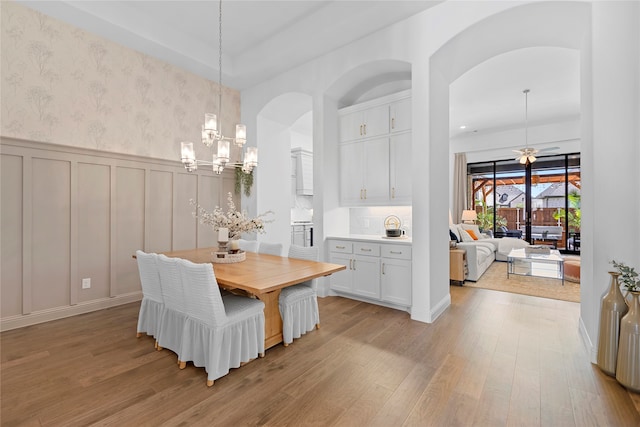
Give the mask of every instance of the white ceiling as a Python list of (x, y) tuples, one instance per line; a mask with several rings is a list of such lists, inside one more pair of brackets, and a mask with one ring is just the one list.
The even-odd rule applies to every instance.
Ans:
[[(356, 0), (291, 0), (287, 1), (225, 0), (223, 4), (223, 84), (241, 90), (252, 86), (317, 57), (436, 5), (440, 1)], [(502, 55), (480, 65), (459, 78), (451, 87), (451, 137), (462, 136), (468, 133), (521, 126), (524, 121), (524, 88), (530, 89), (529, 104), (529, 124), (561, 120), (579, 116), (579, 59), (576, 53), (568, 49), (530, 48)], [(218, 80), (218, 1), (36, 1), (18, 0), (25, 5), (121, 44), (143, 52), (213, 80)], [(459, 128), (463, 124), (468, 128), (463, 130)]]

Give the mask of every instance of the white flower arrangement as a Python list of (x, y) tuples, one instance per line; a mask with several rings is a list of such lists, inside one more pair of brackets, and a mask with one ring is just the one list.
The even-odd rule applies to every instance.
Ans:
[(228, 212), (224, 213), (221, 207), (216, 206), (213, 212), (209, 212), (198, 204), (192, 198), (189, 203), (197, 208), (197, 212), (193, 212), (194, 217), (198, 218), (200, 223), (212, 226), (214, 232), (216, 232), (221, 228), (228, 228), (230, 240), (241, 238), (242, 233), (248, 233), (252, 232), (265, 233), (264, 224), (274, 221), (263, 219), (267, 215), (275, 213), (271, 211), (264, 212), (255, 218), (249, 218), (246, 211), (237, 211), (232, 197), (232, 193), (229, 191), (227, 199)]

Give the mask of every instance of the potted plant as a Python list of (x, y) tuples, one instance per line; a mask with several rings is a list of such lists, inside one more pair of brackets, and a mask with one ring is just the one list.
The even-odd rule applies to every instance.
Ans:
[[(484, 205), (482, 211), (477, 214), (477, 223), (481, 231), (486, 230), (492, 230), (494, 225), (494, 211), (492, 207), (486, 207)], [(496, 227), (499, 228), (507, 225), (507, 219), (499, 215), (496, 215), (495, 218)]]
[(619, 278), (619, 282), (622, 284), (623, 288), (630, 292), (640, 292), (640, 281), (639, 274), (635, 270), (635, 268), (631, 267), (622, 262), (618, 262), (612, 259), (611, 263), (618, 271), (620, 275)]
[(640, 305), (639, 301), (640, 291), (640, 280), (638, 274), (633, 267), (630, 267), (624, 263), (613, 260), (612, 263), (619, 273), (619, 280), (624, 288), (629, 292), (625, 300), (629, 308), (628, 312), (620, 319), (620, 330), (619, 343), (617, 355), (616, 376), (617, 381), (625, 387), (636, 392), (640, 392), (640, 358), (637, 357), (640, 352)]
[[(581, 226), (581, 196), (578, 192), (574, 190), (569, 193), (567, 197), (569, 202), (568, 223), (569, 229), (579, 231)], [(563, 220), (565, 217), (565, 210), (566, 209), (562, 208), (553, 213), (553, 218), (556, 220)]]

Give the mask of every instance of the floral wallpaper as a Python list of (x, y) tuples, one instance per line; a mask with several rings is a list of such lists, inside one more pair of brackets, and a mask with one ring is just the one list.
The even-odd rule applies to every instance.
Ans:
[[(211, 153), (199, 141), (205, 112), (218, 113), (218, 87), (217, 83), (67, 24), (11, 1), (1, 1), (1, 60), (0, 81), (1, 100), (0, 135), (9, 137), (172, 160), (179, 160), (181, 141), (193, 141), (199, 158), (207, 158)], [(240, 122), (240, 96), (238, 91), (224, 87), (222, 121), (224, 134), (235, 133), (235, 124)]]

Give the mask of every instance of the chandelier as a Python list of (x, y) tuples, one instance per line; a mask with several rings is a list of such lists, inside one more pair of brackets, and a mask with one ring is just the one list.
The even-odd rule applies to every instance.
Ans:
[(186, 170), (190, 172), (196, 171), (199, 165), (206, 166), (212, 166), (213, 171), (217, 174), (221, 174), (225, 167), (229, 166), (234, 167), (241, 167), (244, 173), (250, 173), (257, 164), (257, 147), (247, 147), (242, 162), (230, 162), (230, 142), (241, 148), (246, 144), (246, 126), (242, 124), (237, 124), (235, 138), (229, 137), (222, 134), (222, 127), (218, 120), (221, 119), (222, 103), (222, 0), (219, 0), (219, 55), (218, 68), (219, 72), (218, 81), (218, 115), (211, 113), (205, 113), (204, 123), (201, 130), (202, 138), (202, 143), (207, 147), (211, 148), (215, 144), (218, 151), (212, 155), (212, 161), (196, 159), (193, 144), (192, 142), (181, 142), (181, 160)]

